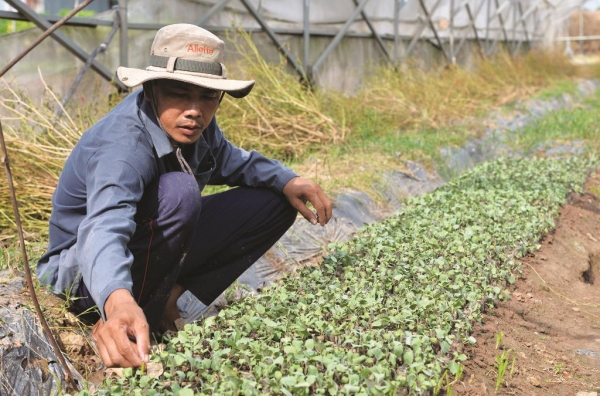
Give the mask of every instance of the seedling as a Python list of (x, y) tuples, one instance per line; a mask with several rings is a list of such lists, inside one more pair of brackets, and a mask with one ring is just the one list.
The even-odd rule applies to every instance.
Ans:
[(509, 373), (512, 378), (516, 359), (516, 354), (510, 349), (509, 349), (496, 357), (497, 374), (497, 378), (495, 388), (495, 393), (497, 393), (504, 379), (505, 373), (508, 366), (510, 362), (511, 365), (510, 371)]

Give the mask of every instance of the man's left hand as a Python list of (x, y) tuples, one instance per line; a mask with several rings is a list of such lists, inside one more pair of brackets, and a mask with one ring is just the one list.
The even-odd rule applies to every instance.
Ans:
[[(307, 221), (314, 225), (318, 223), (322, 226), (328, 223), (332, 216), (332, 203), (319, 185), (309, 180), (299, 177), (294, 177), (284, 187), (283, 192), (293, 207), (297, 209)], [(309, 201), (317, 212), (315, 213), (305, 204)]]

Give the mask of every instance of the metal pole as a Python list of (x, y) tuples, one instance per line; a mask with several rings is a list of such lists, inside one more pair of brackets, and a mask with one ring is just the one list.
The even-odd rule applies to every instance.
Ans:
[(343, 38), (346, 32), (361, 12), (366, 4), (370, 0), (362, 0), (359, 6), (356, 7), (353, 13), (341, 29), (336, 35), (333, 40), (313, 65), (313, 73), (318, 69), (328, 56)]
[[(390, 55), (386, 46), (377, 32), (374, 25), (372, 24), (370, 19), (364, 10), (360, 12), (364, 21), (367, 25), (372, 33), (374, 38), (382, 51), (389, 61), (393, 64), (392, 58)], [(359, 4), (358, 0), (353, 0), (356, 6), (360, 5)]]
[(486, 53), (488, 53), (489, 49), (489, 36), (490, 32), (491, 4), (491, 0), (488, 0), (487, 3), (486, 29), (485, 38), (485, 43)]
[[(511, 45), (513, 49), (513, 55), (516, 55), (517, 37), (517, 7), (513, 5), (513, 22), (512, 43)], [(517, 6), (520, 5), (520, 1), (516, 1), (515, 3)]]
[(401, 0), (394, 0), (394, 33), (393, 56), (393, 60), (396, 65), (398, 63), (399, 55), (399, 14), (400, 7), (399, 2)]
[(62, 107), (59, 107), (55, 114), (59, 118), (63, 113), (64, 108), (67, 104), (75, 92), (83, 78), (84, 74), (89, 70), (92, 61), (100, 52), (104, 52), (108, 47), (114, 36), (119, 28), (120, 20), (119, 16), (116, 14), (114, 14), (113, 26), (107, 37), (104, 42), (99, 45), (92, 53), (88, 59), (85, 64), (80, 70), (73, 83), (71, 87), (64, 97), (62, 101)]
[(431, 16), (424, 3), (424, 0), (419, 0), (419, 2), (427, 20), (429, 22), (429, 26), (432, 31), (437, 42), (439, 47), (439, 49), (448, 63), (452, 63), (449, 57), (443, 47), (440, 36), (439, 35), (432, 20)]
[(454, 0), (450, 0), (450, 6), (449, 25), (450, 23), (449, 30), (449, 45), (451, 64), (454, 65), (456, 64), (456, 56), (455, 52), (454, 33)]
[[(420, 26), (415, 32), (411, 40), (406, 48), (403, 52), (403, 59), (409, 56), (412, 51), (416, 45), (421, 36), (423, 32), (427, 26), (420, 14), (418, 18), (420, 22)], [(435, 12), (441, 3), (442, 0), (437, 0), (431, 9), (431, 13)]]
[[(522, 10), (522, 5), (519, 1), (518, 6), (518, 10), (521, 16), (521, 17), (520, 21), (523, 26), (524, 30), (524, 35), (525, 39), (530, 47), (526, 50), (531, 50), (531, 41), (529, 37), (527, 25), (526, 20), (524, 17), (523, 8)], [(519, 51), (520, 47), (522, 44), (523, 40), (520, 40), (518, 44), (516, 51), (517, 52)]]
[(120, 65), (124, 67), (128, 67), (128, 32), (127, 9), (127, 0), (118, 0), (118, 10), (120, 21), (119, 51), (120, 57)]
[[(579, 35), (580, 37), (584, 36), (584, 19), (583, 2), (580, 7), (579, 14)], [(584, 55), (584, 42), (580, 39), (579, 44), (580, 55)]]
[(300, 76), (303, 78), (306, 76), (306, 72), (302, 67), (290, 53), (286, 49), (265, 20), (262, 17), (254, 7), (248, 0), (240, 0), (241, 2), (258, 23), (264, 31), (275, 44), (280, 52), (285, 56), (288, 61)]
[(466, 10), (472, 26), (476, 42), (478, 49), (478, 51), (481, 57), (485, 57), (485, 54), (478, 33), (476, 25), (476, 21), (474, 17), (470, 8), (469, 4), (467, 2), (466, 6)]
[(77, 8), (73, 10), (67, 15), (58, 21), (50, 27), (22, 52), (4, 67), (0, 72), (0, 77), (1, 77), (34, 48), (57, 29), (65, 23), (69, 19), (78, 12), (80, 11), (92, 2), (94, 0), (87, 0), (81, 4)]
[(311, 73), (309, 69), (310, 57), (310, 4), (311, 0), (304, 0), (303, 25), (304, 25), (303, 38), (303, 67), (309, 81), (312, 79)]
[(199, 21), (196, 25), (200, 26), (204, 25), (213, 16), (219, 12), (228, 4), (230, 0), (223, 0), (213, 6)]

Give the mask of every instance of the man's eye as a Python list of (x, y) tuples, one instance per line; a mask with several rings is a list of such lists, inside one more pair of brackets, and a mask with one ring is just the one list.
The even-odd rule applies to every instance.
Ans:
[(187, 93), (186, 92), (178, 91), (169, 91), (168, 93), (172, 96), (182, 97), (187, 95)]

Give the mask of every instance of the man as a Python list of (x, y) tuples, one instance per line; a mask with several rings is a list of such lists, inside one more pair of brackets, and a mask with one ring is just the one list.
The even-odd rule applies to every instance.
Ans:
[[(313, 224), (325, 225), (331, 219), (332, 203), (317, 184), (299, 177), (276, 161), (236, 147), (226, 140), (217, 124), (215, 114), (224, 93), (240, 99), (251, 91), (255, 81), (228, 80), (223, 63), (224, 44), (218, 37), (195, 25), (177, 24), (161, 28), (155, 36), (148, 67), (144, 70), (119, 67), (117, 77), (130, 88), (143, 84), (143, 89), (131, 94), (83, 135), (66, 162), (53, 197), (49, 249), (38, 262), (37, 275), (58, 295), (73, 297), (72, 308), (78, 312), (90, 312), (95, 306), (101, 316), (93, 331), (100, 355), (107, 366), (133, 367), (148, 361), (150, 332), (159, 333), (172, 329), (179, 313), (175, 302), (187, 289), (207, 306), (278, 240), (293, 223), (298, 211)], [(219, 194), (202, 197), (201, 192), (206, 184), (225, 184), (239, 187)], [(306, 206), (311, 202), (316, 214)]]

